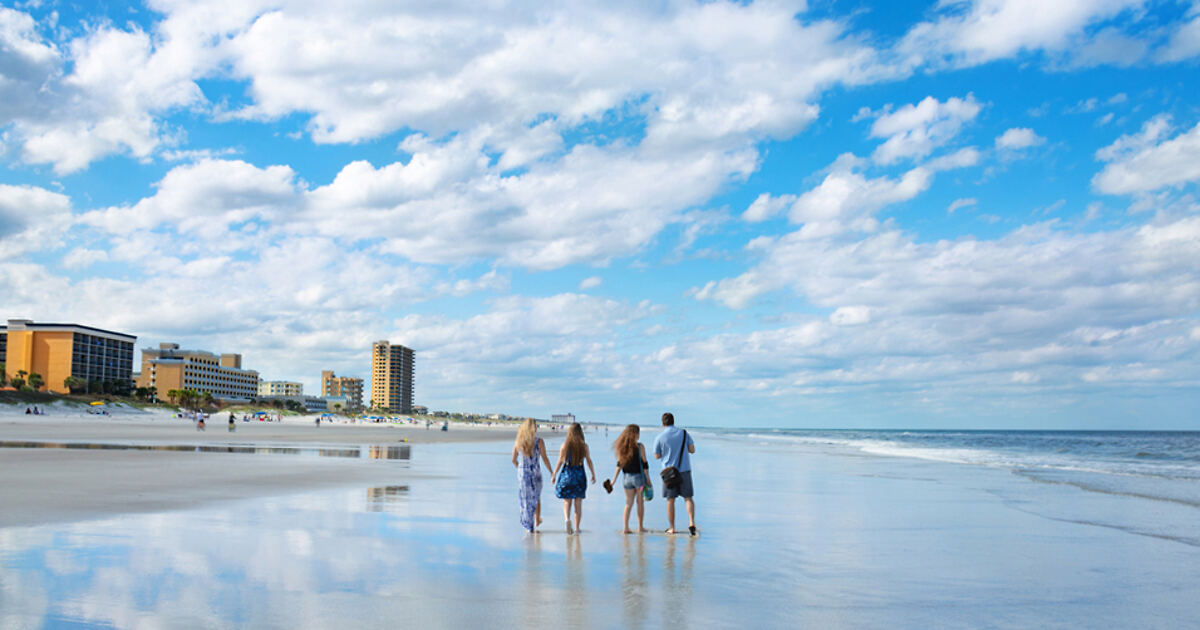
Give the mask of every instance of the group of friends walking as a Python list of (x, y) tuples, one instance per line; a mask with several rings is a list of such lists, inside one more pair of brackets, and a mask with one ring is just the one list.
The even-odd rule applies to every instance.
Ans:
[[(575, 422), (568, 428), (555, 465), (551, 466), (544, 441), (537, 436), (537, 422), (527, 418), (518, 431), (512, 454), (512, 462), (518, 473), (520, 514), (521, 525), (527, 532), (536, 533), (543, 520), (541, 516), (542, 464), (550, 473), (556, 496), (563, 501), (563, 515), (566, 533), (580, 533), (583, 500), (586, 496), (589, 473), (591, 485), (597, 483), (590, 451), (580, 424)], [(668, 533), (675, 534), (675, 499), (683, 497), (688, 516), (688, 533), (696, 536), (695, 513), (690, 455), (695, 452), (694, 440), (687, 432), (675, 426), (672, 413), (662, 415), (663, 432), (655, 439), (653, 453), (655, 458), (661, 460), (664, 476), (662, 497), (667, 501)], [(613, 446), (616, 463), (613, 479), (604, 481), (605, 489), (611, 492), (620, 476), (625, 496), (623, 519), (623, 533), (647, 532), (644, 524), (644, 501), (654, 496), (646, 448), (640, 441), (640, 427), (634, 423), (625, 427)], [(638, 524), (637, 531), (629, 528), (629, 520), (635, 506)]]

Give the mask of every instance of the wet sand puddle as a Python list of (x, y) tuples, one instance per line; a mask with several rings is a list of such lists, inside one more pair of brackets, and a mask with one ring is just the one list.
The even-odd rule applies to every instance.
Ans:
[(242, 454), (297, 455), (348, 458), (394, 460), (411, 460), (411, 447), (407, 445), (392, 446), (382, 445), (372, 445), (359, 447), (233, 445), (177, 444), (150, 444), (30, 441), (0, 441), (0, 448), (29, 449), (125, 450), (175, 452), (231, 453)]

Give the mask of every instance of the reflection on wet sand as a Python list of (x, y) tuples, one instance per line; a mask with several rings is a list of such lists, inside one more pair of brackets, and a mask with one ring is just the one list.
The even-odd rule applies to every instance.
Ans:
[[(663, 583), (664, 604), (662, 608), (663, 614), (663, 626), (690, 627), (688, 616), (691, 609), (693, 568), (696, 549), (695, 550), (696, 537), (667, 536), (667, 543), (664, 560)], [(682, 552), (682, 560), (677, 563), (677, 556)]]
[(409, 490), (407, 485), (395, 486), (376, 487), (368, 488), (366, 492), (366, 510), (370, 512), (386, 512), (393, 511), (396, 506), (406, 500)]
[(521, 627), (528, 628), (539, 628), (545, 623), (550, 604), (551, 589), (544, 588), (545, 580), (543, 573), (542, 534), (526, 534), (525, 540), (526, 546), (525, 561), (523, 565), (523, 575), (518, 582), (522, 591), (520, 616), (522, 620)]
[(369, 447), (368, 457), (372, 459), (386, 459), (391, 460), (400, 459), (409, 460), (411, 451), (409, 446), (382, 446), (376, 445)]
[(589, 620), (588, 607), (590, 596), (587, 586), (586, 562), (582, 547), (582, 535), (567, 535), (566, 548), (565, 576), (563, 582), (563, 600), (564, 610), (561, 618), (569, 621), (570, 627), (588, 627)]
[(648, 586), (646, 577), (645, 536), (623, 536), (622, 573), (622, 628), (643, 628), (648, 607)]

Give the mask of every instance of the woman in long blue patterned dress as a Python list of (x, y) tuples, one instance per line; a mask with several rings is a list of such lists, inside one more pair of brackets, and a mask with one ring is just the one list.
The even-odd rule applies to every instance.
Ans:
[[(564, 515), (567, 534), (579, 531), (582, 509), (582, 500), (586, 497), (587, 481), (582, 465), (586, 461), (591, 474), (591, 483), (596, 484), (594, 469), (589, 450), (585, 441), (581, 425), (574, 422), (568, 430), (566, 439), (560, 451), (552, 478), (555, 488), (556, 496), (564, 501)], [(570, 515), (572, 505), (574, 507), (575, 519), (573, 531)]]
[(523, 527), (530, 533), (536, 533), (536, 526), (541, 524), (540, 509), (540, 495), (542, 488), (542, 474), (538, 463), (539, 457), (545, 465), (547, 470), (551, 469), (543, 440), (536, 437), (537, 425), (535, 420), (529, 418), (521, 425), (514, 445), (512, 459), (514, 465), (517, 469), (519, 486), (520, 520)]

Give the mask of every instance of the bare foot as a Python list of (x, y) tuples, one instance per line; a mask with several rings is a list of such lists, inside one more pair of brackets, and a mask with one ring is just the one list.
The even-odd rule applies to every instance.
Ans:
[(638, 533), (646, 533), (648, 530), (643, 527), (639, 527)]
[(673, 529), (669, 529), (664, 531), (667, 534), (673, 534), (678, 533)]
[(622, 533), (625, 534), (632, 534), (633, 532), (632, 530), (628, 529), (624, 529)]

